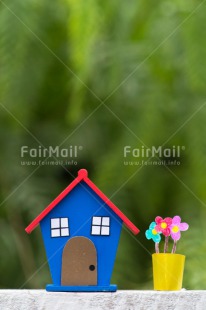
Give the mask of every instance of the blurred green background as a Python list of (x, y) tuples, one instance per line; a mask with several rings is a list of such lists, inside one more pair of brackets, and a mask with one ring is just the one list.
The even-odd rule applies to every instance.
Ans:
[[(6, 0), (0, 3), (0, 202), (0, 288), (44, 288), (46, 284), (51, 282), (39, 227), (30, 236), (25, 233), (24, 229), (76, 176), (79, 168), (88, 168), (90, 179), (140, 228), (141, 233), (134, 237), (126, 228), (122, 233), (112, 281), (121, 289), (152, 289), (152, 278), (151, 255), (154, 251), (154, 243), (145, 239), (145, 231), (157, 215), (166, 216), (180, 215), (182, 219), (190, 224), (190, 230), (184, 234), (177, 247), (177, 252), (187, 255), (183, 287), (190, 289), (204, 289), (206, 281), (205, 263), (206, 259), (206, 173), (206, 141), (205, 137), (206, 109), (206, 51), (205, 30), (206, 4), (197, 0), (123, 1), (72, 0), (40, 1)], [(180, 165), (152, 166), (124, 165), (123, 149), (126, 144), (134, 148), (141, 148), (145, 143), (148, 147), (163, 145), (169, 148), (179, 145), (186, 148), (181, 152)], [(41, 143), (44, 147), (61, 145), (64, 149), (72, 145), (82, 146), (83, 150), (78, 153), (77, 165), (29, 166), (21, 164), (21, 147), (37, 148)]]

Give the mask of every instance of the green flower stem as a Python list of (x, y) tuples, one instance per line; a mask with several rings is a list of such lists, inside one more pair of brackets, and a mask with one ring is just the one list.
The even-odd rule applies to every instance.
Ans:
[(155, 243), (155, 252), (158, 253), (159, 253), (159, 243)]
[(165, 239), (164, 249), (164, 253), (167, 253), (168, 249), (168, 246), (169, 236), (166, 236)]

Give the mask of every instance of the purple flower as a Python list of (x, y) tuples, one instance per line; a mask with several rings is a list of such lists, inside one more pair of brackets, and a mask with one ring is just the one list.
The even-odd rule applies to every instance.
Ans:
[(188, 230), (189, 226), (187, 223), (181, 223), (181, 218), (179, 216), (175, 216), (172, 220), (172, 223), (170, 227), (171, 232), (171, 236), (173, 240), (178, 241), (180, 239), (181, 235), (181, 231), (185, 231)]

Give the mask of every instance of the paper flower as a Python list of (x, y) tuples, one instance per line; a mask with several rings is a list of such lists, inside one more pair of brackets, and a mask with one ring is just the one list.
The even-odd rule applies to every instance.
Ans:
[(173, 241), (173, 246), (171, 252), (172, 253), (174, 254), (176, 252), (177, 242), (180, 239), (181, 235), (181, 231), (186, 231), (189, 227), (190, 226), (186, 223), (181, 223), (181, 219), (178, 215), (173, 218), (168, 217), (163, 219), (162, 217), (158, 216), (154, 219), (156, 220), (150, 224), (149, 228), (145, 233), (147, 239), (152, 239), (155, 243), (155, 249), (156, 253), (159, 253), (159, 243), (161, 240), (161, 235), (159, 234), (163, 234), (165, 236), (164, 249), (164, 253), (168, 253), (169, 240), (170, 235), (174, 242)]
[(148, 240), (152, 239), (155, 243), (159, 243), (161, 241), (161, 237), (159, 232), (157, 232), (156, 227), (156, 223), (154, 222), (152, 222), (149, 227), (149, 228), (145, 233), (146, 237)]
[(181, 223), (181, 218), (179, 216), (175, 216), (172, 220), (172, 223), (170, 228), (171, 232), (171, 236), (173, 240), (178, 241), (180, 239), (181, 235), (181, 231), (185, 231), (188, 230), (189, 226), (187, 223)]
[(156, 226), (157, 224), (156, 228), (157, 232), (162, 233), (164, 236), (169, 237), (171, 232), (170, 227), (172, 223), (172, 218), (166, 217), (168, 218), (163, 219), (162, 217), (158, 216), (155, 218)]

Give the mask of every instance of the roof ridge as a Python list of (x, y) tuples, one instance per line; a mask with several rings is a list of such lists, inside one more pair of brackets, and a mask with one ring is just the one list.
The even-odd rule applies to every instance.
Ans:
[(35, 219), (27, 226), (25, 230), (27, 233), (31, 233), (37, 226), (42, 219), (49, 214), (52, 209), (67, 195), (83, 180), (84, 180), (87, 185), (108, 205), (134, 234), (138, 234), (139, 233), (139, 229), (123, 214), (123, 212), (118, 209), (102, 191), (88, 178), (88, 173), (86, 169), (80, 169), (78, 172), (78, 176), (56, 197)]

